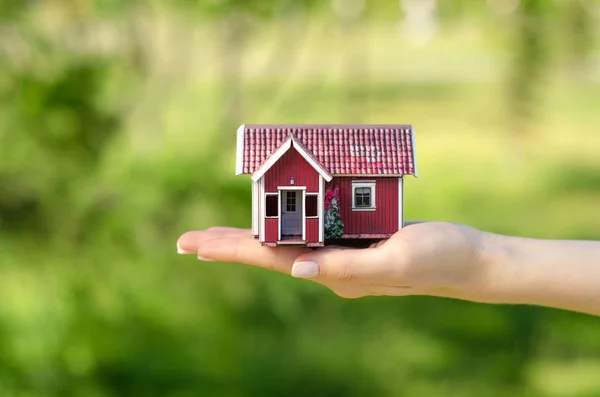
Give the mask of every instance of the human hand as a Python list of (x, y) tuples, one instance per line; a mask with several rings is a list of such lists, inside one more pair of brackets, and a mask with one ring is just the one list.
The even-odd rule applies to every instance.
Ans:
[(199, 259), (243, 263), (285, 273), (300, 278), (306, 278), (324, 285), (340, 296), (347, 298), (355, 298), (372, 295), (430, 295), (468, 299), (474, 299), (487, 280), (488, 272), (485, 262), (485, 234), (467, 226), (439, 222), (435, 223), (417, 223), (405, 227), (388, 239), (363, 249), (328, 246), (316, 249), (288, 246), (271, 247), (261, 246), (249, 230), (219, 227), (185, 233), (178, 240), (179, 253), (197, 254)]

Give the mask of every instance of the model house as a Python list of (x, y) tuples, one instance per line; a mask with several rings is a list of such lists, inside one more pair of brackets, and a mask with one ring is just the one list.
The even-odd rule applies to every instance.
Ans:
[(271, 246), (294, 244), (312, 247), (322, 246), (330, 239), (374, 239), (387, 238), (403, 227), (404, 179), (406, 175), (417, 176), (414, 128), (410, 125), (241, 125), (237, 135), (236, 174), (249, 174), (252, 181), (252, 232), (261, 244)]

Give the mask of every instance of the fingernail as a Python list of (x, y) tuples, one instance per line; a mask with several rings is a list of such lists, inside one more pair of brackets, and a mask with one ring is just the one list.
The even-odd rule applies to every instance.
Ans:
[(198, 259), (202, 261), (214, 261), (213, 259), (207, 258), (200, 256), (198, 256)]
[(180, 254), (192, 254), (196, 252), (190, 251), (189, 251), (182, 249), (179, 245), (178, 243), (177, 248), (177, 253)]
[(291, 273), (292, 277), (303, 278), (311, 278), (319, 275), (319, 265), (315, 262), (298, 262), (293, 265)]

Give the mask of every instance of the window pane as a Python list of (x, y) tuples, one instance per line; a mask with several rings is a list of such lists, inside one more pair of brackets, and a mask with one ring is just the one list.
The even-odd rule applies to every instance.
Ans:
[(290, 212), (292, 212), (296, 211), (296, 192), (287, 192), (286, 195), (286, 210)]
[(307, 195), (305, 199), (306, 200), (305, 204), (306, 208), (306, 215), (307, 217), (311, 217), (318, 216), (318, 204), (317, 195)]
[(267, 195), (266, 198), (266, 216), (269, 217), (277, 217), (278, 215), (278, 196), (276, 195)]
[(369, 187), (359, 187), (355, 188), (355, 197), (354, 199), (355, 203), (355, 207), (370, 207), (371, 205), (371, 188)]

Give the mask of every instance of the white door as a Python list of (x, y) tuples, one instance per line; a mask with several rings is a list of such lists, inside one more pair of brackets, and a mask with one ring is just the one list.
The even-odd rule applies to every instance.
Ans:
[(302, 236), (302, 191), (296, 190), (289, 191), (282, 191), (281, 198), (281, 236), (288, 236), (293, 235), (298, 236)]

